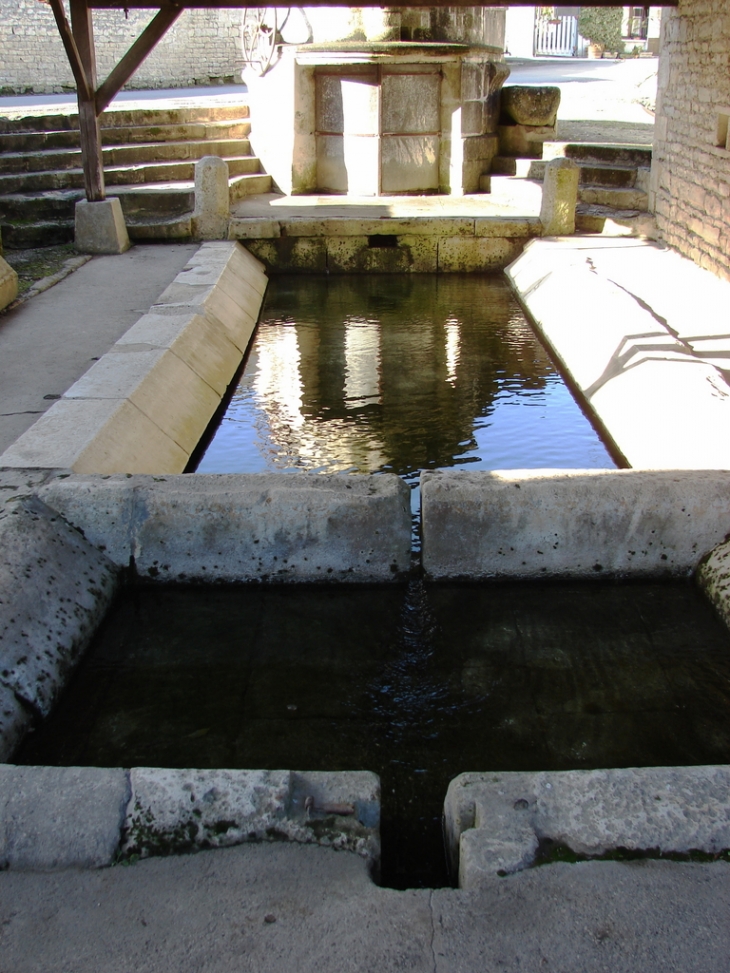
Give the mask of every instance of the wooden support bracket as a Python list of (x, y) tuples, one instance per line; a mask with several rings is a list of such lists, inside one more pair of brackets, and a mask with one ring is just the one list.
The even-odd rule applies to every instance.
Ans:
[(96, 92), (95, 103), (97, 116), (101, 114), (118, 92), (134, 73), (146, 57), (183, 12), (183, 6), (168, 6), (161, 9), (129, 49)]

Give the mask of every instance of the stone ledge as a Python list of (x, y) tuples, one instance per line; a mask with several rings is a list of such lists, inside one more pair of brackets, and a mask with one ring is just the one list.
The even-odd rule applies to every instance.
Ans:
[(444, 471), (421, 473), (423, 550), (424, 571), (431, 579), (634, 577), (689, 576), (704, 556), (724, 540), (730, 530), (730, 471), (603, 471), (527, 470), (482, 472)]
[(52, 481), (40, 493), (46, 503), (63, 514), (93, 544), (121, 568), (132, 563), (144, 579), (165, 582), (231, 582), (235, 581), (304, 582), (386, 582), (396, 580), (408, 570), (410, 562), (410, 518), (409, 489), (396, 475), (372, 476), (363, 475), (269, 474), (262, 473), (167, 476), (69, 477)]
[(380, 784), (377, 775), (367, 772), (307, 772), (252, 770), (143, 769), (0, 766), (0, 868), (16, 870), (42, 870), (103, 867), (134, 858), (175, 854), (252, 842), (284, 840), (353, 852), (365, 859), (376, 876), (380, 860)]
[(630, 466), (645, 469), (730, 469), (730, 390), (726, 371), (705, 351), (700, 338), (725, 334), (730, 283), (719, 280), (670, 250), (643, 240), (595, 238), (534, 239), (506, 273), (544, 340)]
[(450, 783), (445, 804), (445, 824), (447, 848), (454, 873), (458, 866), (459, 888), (474, 889), (487, 883), (497, 875), (516, 872), (535, 864), (540, 854), (556, 844), (583, 858), (600, 857), (619, 849), (656, 857), (702, 852), (712, 856), (730, 848), (730, 766), (643, 768), (559, 772), (462, 774)]
[(0, 868), (39, 870), (63, 868), (96, 868), (111, 865), (117, 852), (130, 792), (127, 773), (121, 769), (35, 767), (0, 765)]

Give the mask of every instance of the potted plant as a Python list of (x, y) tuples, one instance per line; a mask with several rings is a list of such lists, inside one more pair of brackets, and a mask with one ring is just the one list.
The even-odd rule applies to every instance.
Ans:
[(607, 50), (619, 54), (623, 51), (622, 28), (623, 11), (621, 7), (581, 7), (578, 22), (579, 34), (589, 41), (589, 56), (602, 57)]

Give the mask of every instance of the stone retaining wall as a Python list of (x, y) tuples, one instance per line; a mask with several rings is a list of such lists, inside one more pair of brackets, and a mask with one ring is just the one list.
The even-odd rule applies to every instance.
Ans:
[(664, 12), (650, 200), (650, 209), (655, 210), (657, 226), (665, 241), (701, 266), (726, 279), (730, 279), (730, 218), (727, 211), (730, 194), (730, 150), (727, 146), (727, 121), (724, 134), (718, 131), (720, 116), (730, 116), (730, 74), (728, 70), (728, 51), (730, 47), (730, 9), (725, 0), (679, 0), (678, 8), (666, 8)]
[[(241, 10), (185, 10), (125, 87), (135, 89), (160, 88), (239, 82), (242, 65), (242, 54), (240, 44)], [(75, 85), (50, 6), (35, 0), (0, 0), (0, 93), (49, 92), (74, 91)], [(130, 10), (126, 18), (123, 10), (97, 11), (93, 14), (99, 77), (105, 78), (153, 16), (154, 10)]]

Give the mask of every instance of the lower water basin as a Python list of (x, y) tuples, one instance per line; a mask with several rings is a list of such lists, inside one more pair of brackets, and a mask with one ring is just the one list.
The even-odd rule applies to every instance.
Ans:
[(579, 407), (527, 321), (504, 277), (471, 275), (367, 275), (348, 277), (297, 276), (276, 277), (270, 282), (260, 320), (244, 368), (222, 418), (218, 416), (191, 466), (202, 473), (319, 471), (323, 472), (398, 473), (415, 486), (421, 470), (461, 466), (468, 469), (570, 468), (614, 468), (616, 463)]
[(381, 586), (181, 588), (145, 587), (127, 589), (110, 613), (51, 717), (28, 737), (15, 761), (26, 764), (375, 771), (382, 778), (382, 881), (393, 888), (448, 885), (441, 833), (441, 810), (449, 781), (460, 772), (705, 764), (730, 762), (730, 635), (691, 583), (511, 583), (487, 585), (437, 585), (415, 580), (403, 585)]

